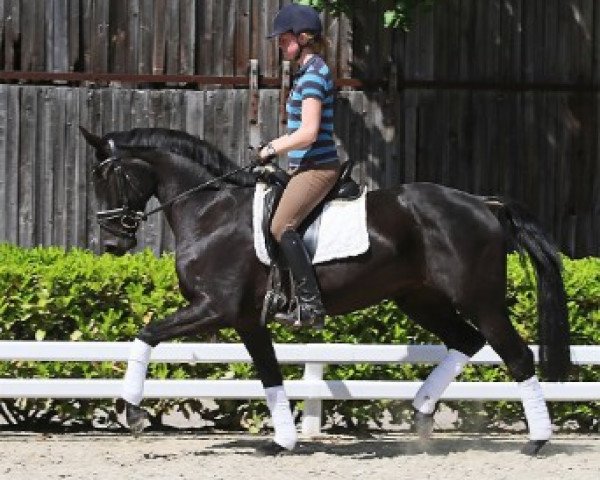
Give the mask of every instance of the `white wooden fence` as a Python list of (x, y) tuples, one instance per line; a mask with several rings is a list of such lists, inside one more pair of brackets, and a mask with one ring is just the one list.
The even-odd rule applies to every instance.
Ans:
[[(322, 400), (412, 399), (422, 382), (410, 381), (353, 380), (323, 380), (324, 367), (328, 364), (379, 363), (438, 363), (446, 354), (445, 346), (427, 345), (290, 344), (279, 344), (274, 347), (280, 363), (305, 364), (304, 379), (284, 381), (288, 398), (305, 400), (302, 430), (305, 435), (315, 435), (320, 431)], [(0, 361), (127, 361), (130, 342), (56, 342), (0, 341)], [(116, 398), (120, 395), (121, 381), (112, 379), (0, 379), (0, 398)], [(264, 392), (259, 380), (149, 380), (145, 382), (144, 398), (211, 398), (256, 399), (264, 398)], [(239, 344), (170, 343), (157, 346), (152, 353), (151, 361), (171, 363), (231, 363), (252, 361), (243, 345)], [(448, 400), (520, 400), (515, 382), (453, 382), (441, 398)], [(600, 401), (600, 382), (542, 382), (542, 390), (549, 401)], [(600, 365), (600, 346), (571, 346), (571, 352), (574, 364)], [(486, 347), (470, 360), (475, 364), (496, 364), (502, 362), (490, 347)], [(535, 355), (537, 360), (537, 346), (532, 346)]]

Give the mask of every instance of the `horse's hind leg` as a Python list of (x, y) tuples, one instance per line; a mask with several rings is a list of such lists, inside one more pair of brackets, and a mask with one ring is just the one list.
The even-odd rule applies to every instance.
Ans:
[(449, 349), (447, 355), (432, 371), (423, 383), (414, 398), (413, 405), (415, 409), (414, 422), (415, 429), (421, 438), (428, 438), (433, 430), (433, 414), (439, 399), (448, 386), (460, 373), (468, 361), (485, 344), (485, 340), (479, 332), (459, 315), (448, 300), (440, 294), (430, 291), (422, 291), (408, 299), (398, 301), (399, 306), (408, 314), (410, 318), (440, 338)]
[(552, 433), (552, 425), (547, 407), (535, 370), (533, 353), (511, 323), (505, 308), (500, 306), (494, 310), (489, 310), (489, 306), (482, 312), (476, 314), (474, 319), (491, 346), (505, 363), (511, 375), (517, 382), (529, 431), (530, 442), (523, 447), (522, 452), (529, 455), (535, 455), (549, 439)]

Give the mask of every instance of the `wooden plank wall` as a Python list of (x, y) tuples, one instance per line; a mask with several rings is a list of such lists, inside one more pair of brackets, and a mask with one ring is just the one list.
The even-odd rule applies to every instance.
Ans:
[[(560, 240), (564, 251), (574, 255), (598, 255), (598, 215), (589, 210), (595, 187), (587, 175), (586, 148), (596, 150), (596, 134), (573, 126), (574, 119), (562, 111), (570, 108), (570, 94), (538, 92), (507, 96), (486, 92), (475, 93), (417, 90), (390, 99), (387, 93), (372, 94), (350, 91), (339, 93), (335, 122), (341, 160), (352, 157), (357, 160), (355, 178), (371, 189), (393, 187), (407, 181), (431, 181), (482, 194), (500, 194), (521, 200), (539, 217), (543, 225)], [(87, 148), (77, 128), (81, 124), (98, 134), (138, 127), (164, 127), (183, 130), (207, 139), (240, 165), (247, 160), (247, 147), (249, 143), (248, 90), (221, 89), (200, 91), (0, 85), (0, 154), (4, 160), (0, 172), (0, 240), (26, 245), (86, 246), (98, 251), (99, 231), (95, 218), (96, 205), (90, 180), (91, 151)], [(278, 89), (260, 90), (259, 115), (262, 138), (271, 138), (279, 132)], [(173, 237), (160, 215), (153, 217), (141, 230), (140, 247), (149, 246), (157, 252), (173, 248)], [(556, 112), (551, 118), (541, 114), (548, 110)], [(596, 103), (600, 100), (596, 94), (591, 100)], [(392, 116), (391, 111), (406, 113)]]
[[(600, 251), (600, 152), (598, 148), (600, 73), (600, 4), (593, 0), (450, 0), (436, 2), (434, 8), (417, 10), (412, 30), (408, 33), (388, 32), (373, 28), (381, 14), (368, 1), (353, 23), (353, 77), (368, 81), (386, 78), (399, 86), (400, 109), (385, 113), (384, 120), (394, 123), (390, 117), (395, 111), (402, 119), (394, 136), (404, 137), (397, 168), (403, 181), (434, 181), (481, 194), (497, 193), (517, 199), (538, 215), (547, 229), (553, 232), (564, 251), (574, 255), (598, 255)], [(397, 98), (390, 93), (385, 101), (395, 103)]]
[[(335, 123), (343, 157), (357, 157), (360, 179), (372, 189), (412, 181), (434, 181), (477, 193), (507, 195), (524, 203), (556, 237), (565, 252), (575, 256), (600, 255), (600, 189), (599, 108), (600, 8), (594, 0), (439, 0), (431, 10), (418, 10), (410, 33), (386, 31), (378, 27), (382, 13), (369, 0), (353, 20), (323, 17), (331, 43), (326, 56), (337, 78), (358, 78), (390, 85), (378, 90), (342, 91)], [(217, 86), (207, 86), (205, 92), (87, 88), (21, 87), (2, 85), (0, 93), (0, 196), (7, 213), (0, 223), (0, 239), (27, 244), (51, 242), (68, 245), (93, 245), (97, 240), (85, 163), (77, 163), (72, 149), (83, 159), (85, 149), (74, 127), (78, 121), (100, 132), (137, 125), (156, 125), (193, 130), (220, 144), (232, 155), (240, 154), (230, 145), (245, 147), (248, 134), (244, 114), (248, 100), (246, 90), (217, 91)], [(77, 0), (0, 0), (0, 68), (29, 70), (246, 75), (250, 57), (259, 59), (261, 75), (277, 76), (279, 60), (274, 44), (263, 39), (271, 18), (284, 1), (274, 0)], [(261, 91), (259, 119), (264, 139), (279, 130), (276, 91)], [(146, 229), (147, 243), (159, 250), (170, 244), (168, 233)], [(58, 136), (63, 154), (47, 152)], [(68, 200), (68, 210), (58, 207)]]
[[(417, 10), (411, 32), (405, 33), (380, 29), (382, 8), (372, 1), (357, 2), (360, 8), (355, 18), (323, 16), (328, 42), (327, 59), (337, 77), (382, 80), (389, 78), (392, 64), (400, 79), (443, 82), (564, 82), (572, 85), (598, 83), (598, 7), (593, 0), (437, 0), (434, 8)], [(278, 75), (277, 43), (264, 38), (276, 12), (287, 0), (0, 0), (0, 70), (30, 70), (229, 75), (245, 75), (251, 58), (258, 58), (264, 75)]]
[[(100, 231), (94, 216), (98, 209), (94, 196), (90, 173), (92, 153), (79, 133), (78, 126), (83, 125), (98, 134), (140, 127), (162, 127), (183, 130), (206, 139), (217, 146), (238, 164), (248, 161), (249, 129), (247, 120), (248, 92), (244, 90), (213, 90), (209, 91), (70, 88), (66, 87), (0, 85), (0, 155), (3, 159), (0, 170), (0, 240), (27, 246), (42, 245), (80, 246), (99, 251)], [(151, 247), (155, 252), (173, 249), (173, 238), (161, 215), (155, 215), (140, 229), (139, 248)], [(264, 138), (271, 138), (279, 132), (278, 90), (262, 90), (260, 94), (260, 117), (269, 120), (261, 122), (261, 131)], [(157, 206), (154, 199), (148, 207)]]
[[(3, 47), (0, 57), (0, 69), (31, 71), (76, 71), (154, 74), (246, 75), (250, 58), (258, 58), (262, 74), (275, 77), (278, 73), (279, 61), (276, 41), (265, 39), (272, 20), (279, 8), (290, 0), (77, 0), (0, 0), (0, 43)], [(347, 59), (350, 20), (323, 15), (324, 25), (331, 40), (327, 53), (338, 75), (350, 75)], [(345, 63), (345, 67), (338, 66), (338, 61)]]

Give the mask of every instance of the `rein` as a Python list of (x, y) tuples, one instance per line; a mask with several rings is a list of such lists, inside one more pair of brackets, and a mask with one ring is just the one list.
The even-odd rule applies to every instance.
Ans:
[(205, 188), (211, 185), (247, 169), (249, 170), (257, 166), (253, 163), (246, 166), (238, 168), (223, 175), (212, 179), (204, 183), (185, 191), (146, 213), (141, 213), (140, 219), (145, 221), (151, 215), (165, 209), (166, 208), (189, 195)]
[[(258, 165), (253, 161), (250, 164), (231, 171), (223, 175), (210, 180), (185, 191), (168, 200), (157, 207), (147, 212), (142, 212), (131, 209), (125, 192), (125, 184), (127, 183), (135, 190), (140, 193), (126, 173), (122, 170), (121, 165), (115, 162), (119, 162), (123, 159), (116, 154), (116, 150), (113, 139), (107, 141), (113, 155), (112, 155), (97, 165), (94, 170), (99, 171), (107, 165), (116, 164), (114, 171), (116, 175), (118, 193), (121, 198), (122, 206), (115, 209), (99, 211), (97, 215), (98, 222), (103, 229), (118, 236), (129, 238), (134, 238), (141, 221), (146, 221), (148, 217), (163, 210), (184, 198), (192, 194), (231, 176), (245, 170), (250, 170)], [(109, 221), (119, 218), (122, 229), (110, 224)]]

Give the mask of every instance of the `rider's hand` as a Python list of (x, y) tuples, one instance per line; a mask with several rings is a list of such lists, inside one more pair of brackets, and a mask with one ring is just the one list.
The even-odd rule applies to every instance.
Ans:
[(278, 156), (272, 153), (274, 150), (270, 144), (266, 144), (265, 142), (261, 142), (258, 147), (249, 147), (251, 151), (250, 156), (251, 166), (251, 170), (256, 172), (262, 169), (261, 167), (265, 165)]
[(277, 153), (273, 146), (271, 142), (267, 143), (268, 144), (261, 143), (257, 149), (256, 148), (257, 153), (257, 157), (256, 159), (259, 164), (263, 165), (277, 158)]
[(259, 155), (260, 151), (260, 149), (256, 147), (249, 147), (250, 151), (249, 157), (250, 159), (251, 169), (253, 169), (260, 166), (262, 161), (262, 160)]

